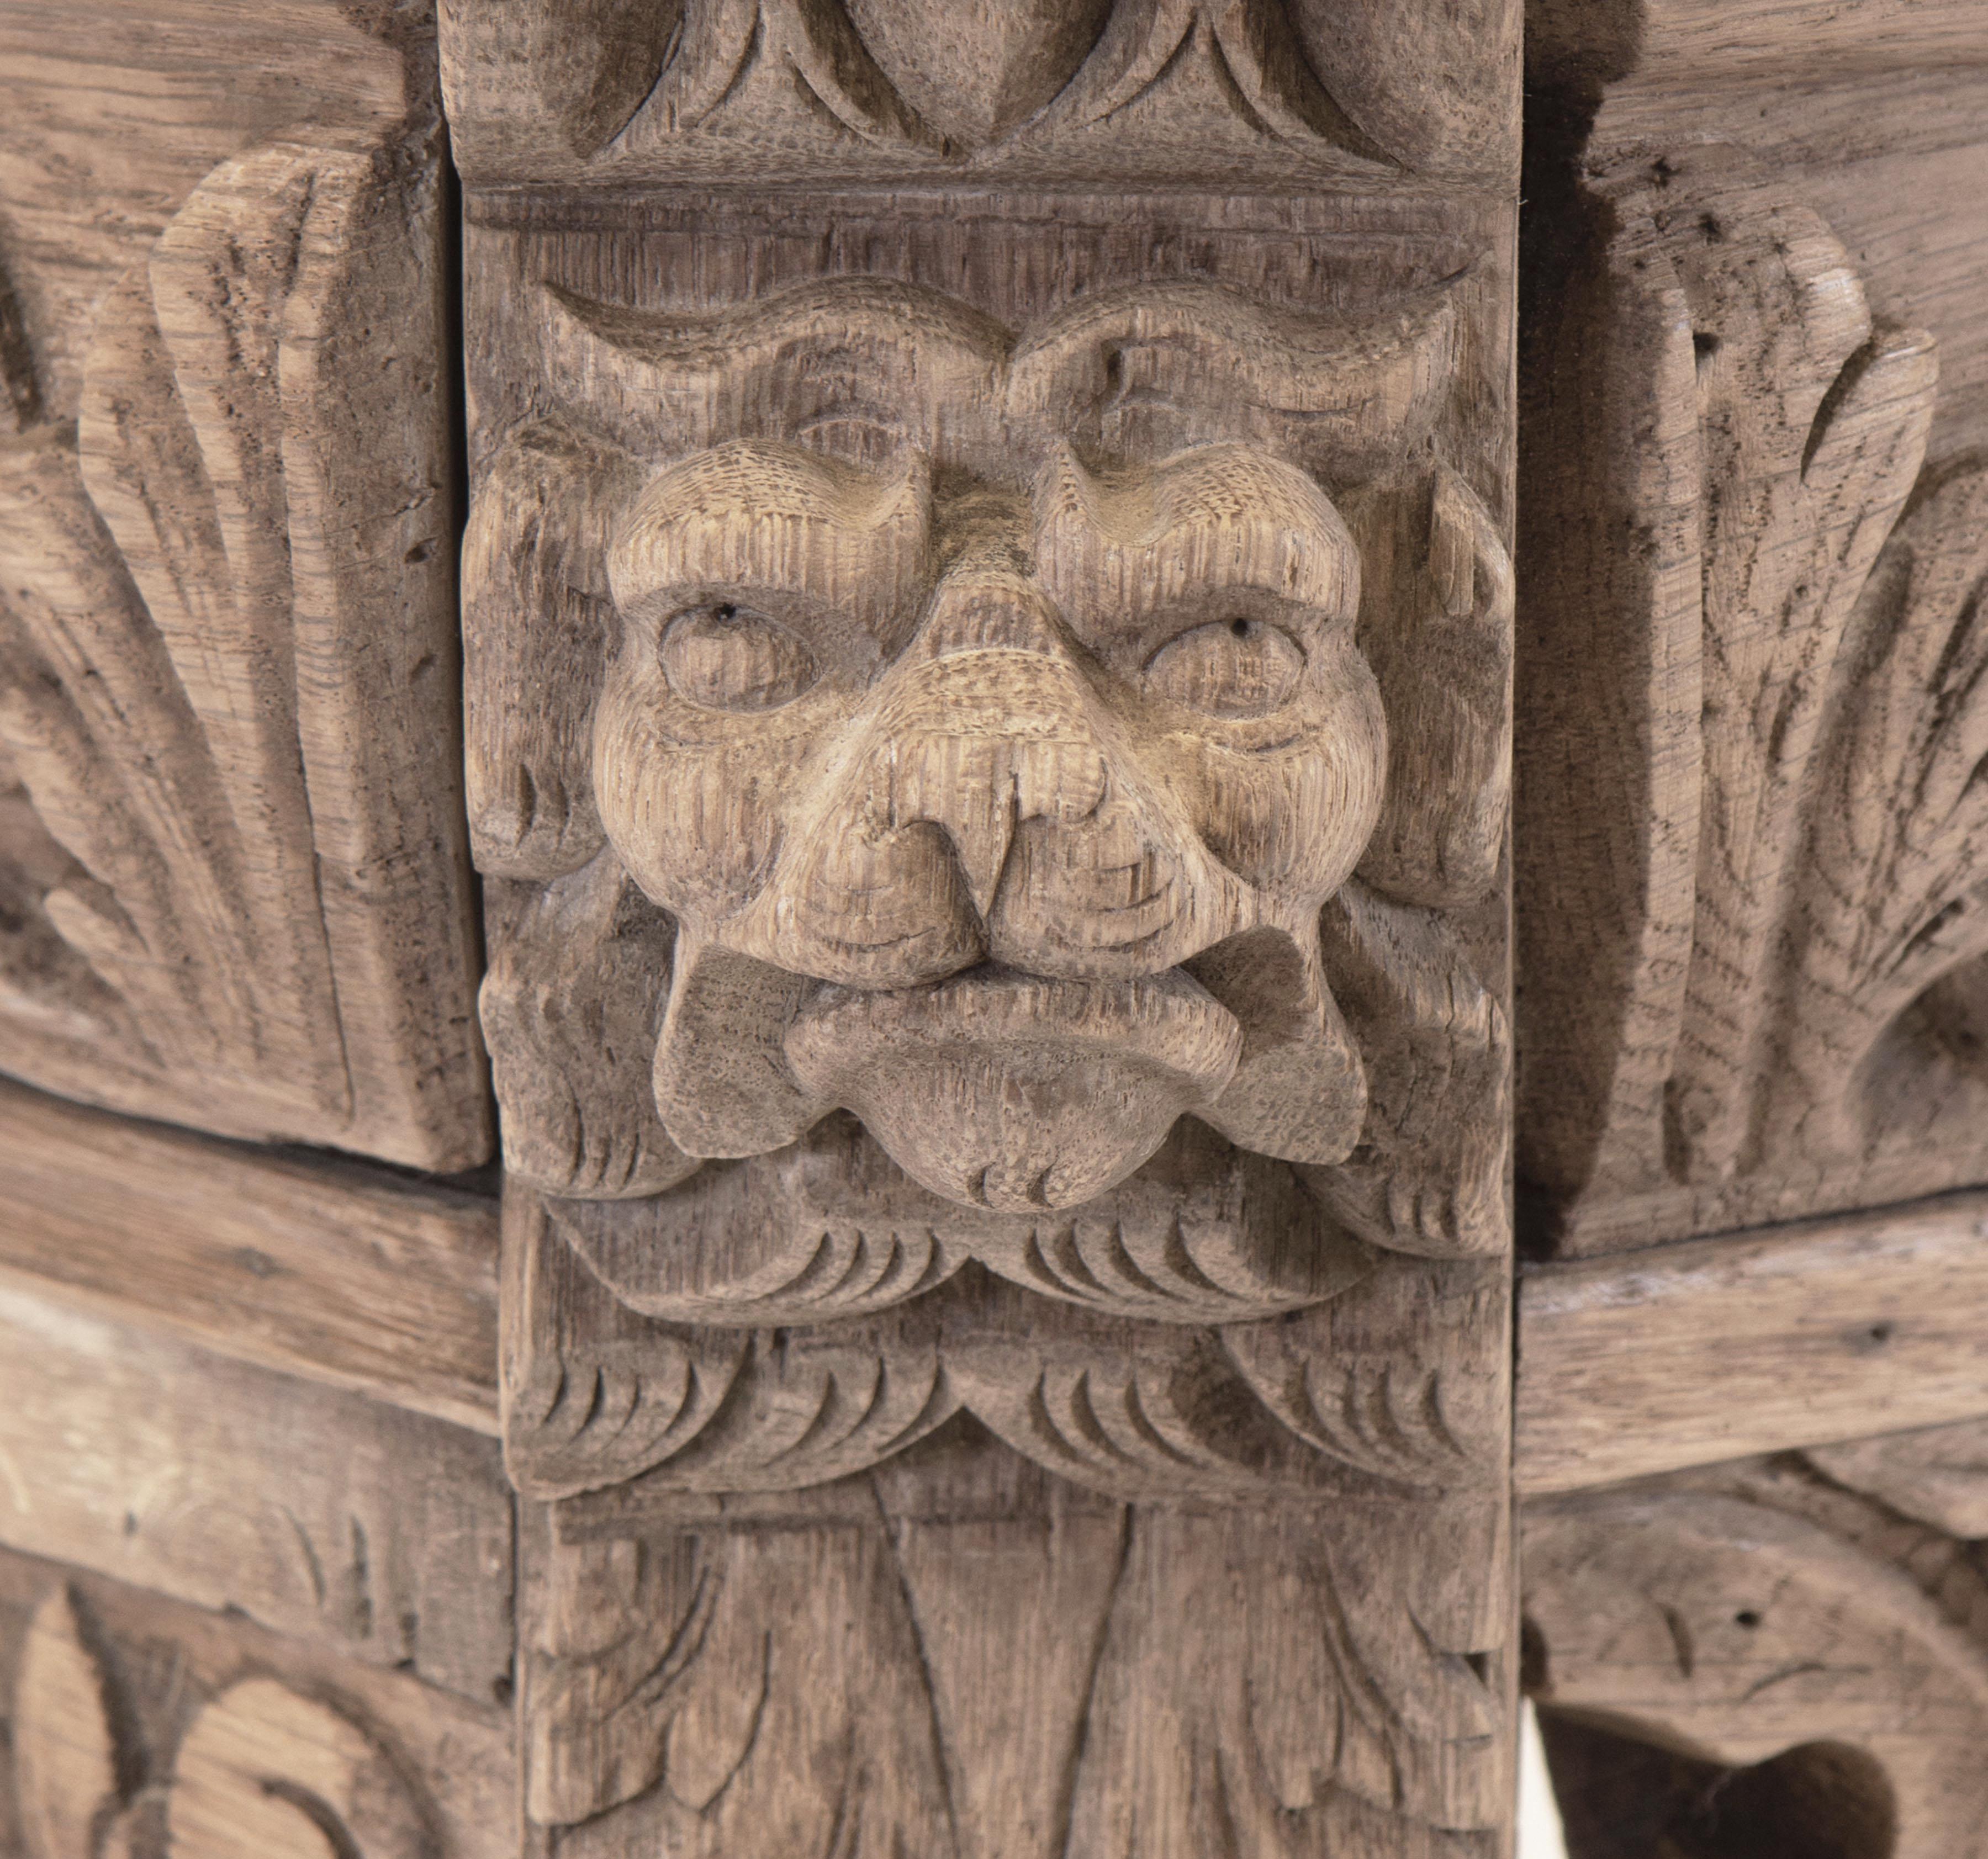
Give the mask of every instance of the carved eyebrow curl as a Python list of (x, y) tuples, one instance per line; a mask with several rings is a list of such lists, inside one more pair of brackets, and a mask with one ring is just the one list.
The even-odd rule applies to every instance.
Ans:
[(882, 638), (908, 624), (927, 580), (931, 517), (929, 478), (921, 460), (909, 456), (901, 472), (886, 478), (798, 447), (751, 441), (734, 442), (695, 455), (658, 472), (633, 500), (610, 544), (607, 571), (615, 603), (627, 618), (652, 618), (686, 593), (731, 591), (785, 596), (825, 617), (844, 617)]
[(1034, 505), (1038, 575), (1065, 611), (1092, 605), (1128, 617), (1166, 613), (1227, 593), (1266, 594), (1277, 602), (1350, 619), (1357, 613), (1360, 583), (1357, 553), (1344, 522), (1314, 480), (1302, 469), (1251, 445), (1218, 444), (1192, 448), (1150, 468), (1118, 477), (1090, 474), (1066, 447), (1049, 461), (1036, 482)]

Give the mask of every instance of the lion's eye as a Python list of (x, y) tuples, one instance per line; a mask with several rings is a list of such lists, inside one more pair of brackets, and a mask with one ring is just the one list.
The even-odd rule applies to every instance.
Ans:
[(1237, 718), (1265, 715), (1281, 707), (1295, 691), (1305, 661), (1298, 644), (1279, 627), (1256, 620), (1239, 617), (1209, 623), (1181, 634), (1159, 649), (1148, 663), (1144, 675), (1148, 689), (1158, 697), (1218, 716)]
[(685, 610), (669, 621), (658, 648), (661, 667), (672, 690), (688, 701), (708, 708), (744, 713), (769, 710), (791, 703), (816, 683), (820, 673), (813, 653), (791, 630), (763, 614), (730, 603), (712, 603)]

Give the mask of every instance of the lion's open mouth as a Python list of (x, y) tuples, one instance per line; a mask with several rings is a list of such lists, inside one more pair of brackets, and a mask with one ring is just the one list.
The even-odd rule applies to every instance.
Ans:
[(1181, 968), (1124, 982), (1061, 981), (986, 965), (925, 988), (873, 992), (822, 985), (802, 1005), (785, 1033), (785, 1056), (805, 1092), (852, 1109), (899, 1164), (924, 1186), (958, 1203), (1016, 1212), (1082, 1205), (1124, 1178), (1155, 1152), (1178, 1116), (1212, 1104), (1233, 1076), (1243, 1045), (1237, 1019)]

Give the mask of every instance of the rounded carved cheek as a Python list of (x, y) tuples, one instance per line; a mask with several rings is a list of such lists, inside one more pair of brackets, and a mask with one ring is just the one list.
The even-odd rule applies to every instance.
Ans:
[(1239, 749), (1215, 740), (1204, 740), (1200, 762), (1203, 783), (1195, 811), (1202, 840), (1222, 864), (1258, 889), (1320, 904), (1351, 875), (1378, 823), (1384, 789), (1387, 745), (1378, 705), (1354, 700), (1309, 708), (1294, 739), (1266, 751)]
[(626, 868), (651, 901), (695, 924), (715, 923), (746, 907), (767, 882), (781, 845), (793, 747), (787, 732), (742, 732), (734, 739), (687, 742), (674, 739), (666, 728), (668, 698), (659, 706), (649, 695), (612, 679), (595, 714), (593, 769), (597, 808), (607, 835)]

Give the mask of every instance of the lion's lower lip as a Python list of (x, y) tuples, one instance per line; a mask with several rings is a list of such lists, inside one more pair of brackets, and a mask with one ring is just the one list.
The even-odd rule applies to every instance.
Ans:
[(876, 1040), (926, 1046), (962, 1045), (988, 1048), (1048, 1042), (1075, 1047), (1099, 1046), (1158, 1063), (1199, 1082), (1226, 1081), (1239, 1056), (1242, 1030), (1233, 1015), (1182, 969), (1128, 980), (1094, 981), (1050, 978), (989, 965), (921, 988), (867, 992), (825, 984), (802, 1006), (787, 1036), (789, 1059), (803, 1066), (842, 1036), (860, 1045)]
[(1209, 1105), (1229, 1083), (1240, 1057), (1243, 1034), (1236, 1019), (1182, 969), (1124, 982), (1072, 982), (985, 967), (927, 988), (871, 993), (823, 986), (803, 1005), (785, 1036), (787, 1060), (805, 1090), (854, 1110), (902, 1168), (929, 1188), (964, 1205), (1015, 1212), (1080, 1205), (1120, 1181), (1152, 1154), (1178, 1116)]

